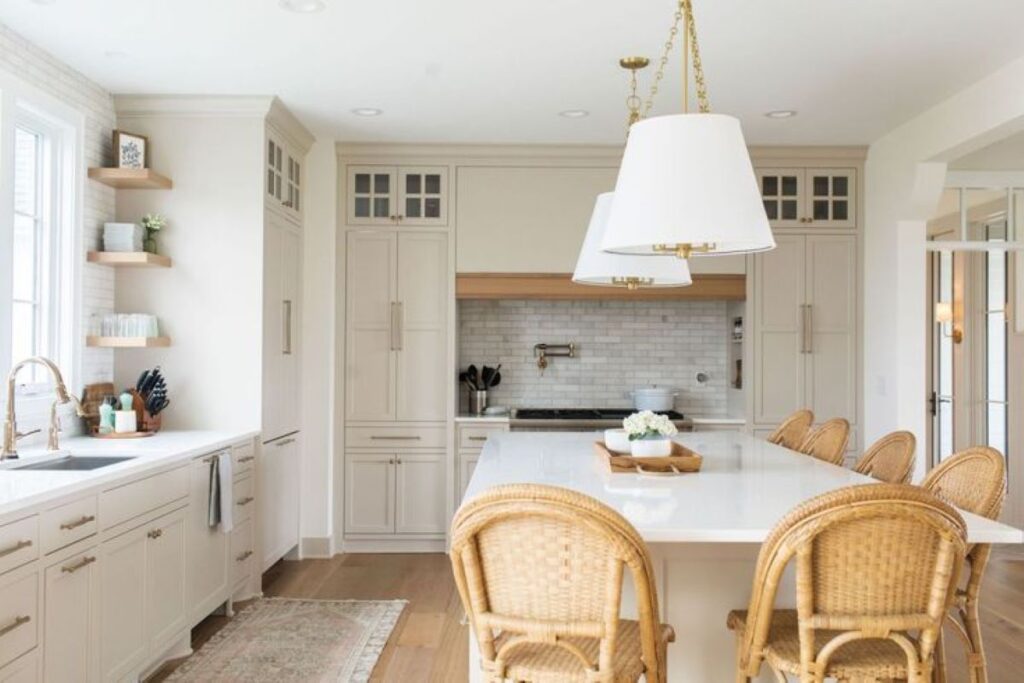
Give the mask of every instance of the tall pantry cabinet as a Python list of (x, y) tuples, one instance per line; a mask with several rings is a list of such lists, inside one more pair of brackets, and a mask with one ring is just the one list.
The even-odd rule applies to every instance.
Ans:
[(344, 413), (345, 417), (344, 516), (345, 547), (353, 549), (409, 550), (442, 549), (449, 514), (450, 423), (453, 358), (451, 332), (454, 277), (450, 238), (446, 225), (448, 202), (447, 167), (370, 164), (345, 167), (346, 233)]
[(756, 168), (765, 207), (774, 230), (777, 249), (753, 256), (748, 271), (748, 325), (752, 362), (748, 409), (755, 435), (769, 434), (788, 414), (805, 407), (813, 411), (818, 423), (839, 416), (851, 422), (850, 452), (860, 452), (860, 310), (859, 202), (858, 179), (863, 174), (860, 159), (842, 159), (827, 166), (789, 164)]

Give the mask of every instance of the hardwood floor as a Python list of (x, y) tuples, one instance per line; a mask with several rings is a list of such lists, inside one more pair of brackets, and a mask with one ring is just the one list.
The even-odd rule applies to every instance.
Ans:
[[(278, 563), (264, 575), (264, 593), (270, 596), (329, 599), (408, 599), (409, 603), (381, 657), (371, 680), (381, 682), (459, 682), (467, 679), (467, 627), (460, 625), (462, 610), (451, 575), (448, 557), (440, 554), (352, 554), (329, 559)], [(982, 599), (985, 643), (989, 666), (989, 679), (992, 683), (1019, 680), (1024, 667), (1024, 550), (1002, 548), (995, 552), (987, 574)], [(962, 649), (954, 633), (946, 633), (950, 683), (967, 680)], [(196, 650), (226, 622), (227, 618), (214, 616), (203, 621), (193, 632), (193, 646)], [(150, 681), (161, 681), (174, 669), (173, 662), (159, 671)]]

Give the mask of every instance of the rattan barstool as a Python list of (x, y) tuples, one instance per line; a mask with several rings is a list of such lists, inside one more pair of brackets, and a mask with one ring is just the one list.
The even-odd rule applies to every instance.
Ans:
[(834, 418), (827, 421), (808, 434), (796, 450), (800, 452), (835, 465), (842, 465), (849, 439), (850, 427), (849, 422), (842, 418)]
[(795, 412), (786, 418), (772, 434), (767, 437), (768, 442), (795, 450), (802, 443), (814, 421), (814, 413), (806, 408)]
[[(489, 682), (506, 681), (601, 683), (639, 680), (666, 682), (666, 648), (675, 638), (671, 627), (660, 623), (652, 565), (645, 545), (634, 528), (620, 514), (591, 497), (563, 488), (530, 484), (498, 486), (467, 502), (457, 513), (452, 526), (450, 555), (456, 584), (480, 650), (481, 665)], [(624, 571), (629, 571), (635, 588), (638, 620), (619, 619)]]
[[(1005, 460), (998, 450), (986, 447), (973, 447), (952, 455), (931, 471), (922, 482), (922, 487), (931, 491), (938, 497), (960, 508), (991, 519), (998, 519), (1006, 494)], [(949, 611), (947, 620), (959, 636), (967, 651), (967, 660), (971, 683), (985, 683), (988, 679), (979, 616), (979, 602), (982, 579), (992, 551), (991, 544), (975, 544), (967, 548), (966, 579), (962, 588), (957, 589), (955, 607)], [(946, 680), (945, 659), (940, 642), (936, 680), (942, 683)]]
[(870, 476), (883, 482), (901, 484), (909, 483), (912, 471), (916, 442), (914, 435), (907, 431), (896, 431), (880, 438), (864, 453), (854, 466), (856, 472)]
[[(826, 493), (795, 508), (776, 526), (760, 550), (748, 610), (730, 612), (726, 625), (737, 633), (737, 682), (759, 674), (763, 661), (768, 663), (779, 681), (786, 682), (786, 673), (798, 676), (801, 683), (820, 683), (826, 677), (847, 680), (907, 679), (913, 683), (929, 682), (942, 623), (954, 595), (954, 586), (964, 558), (966, 527), (958, 512), (924, 489), (904, 485), (867, 484)], [(774, 610), (774, 601), (784, 570), (792, 559), (796, 566), (796, 610)]]

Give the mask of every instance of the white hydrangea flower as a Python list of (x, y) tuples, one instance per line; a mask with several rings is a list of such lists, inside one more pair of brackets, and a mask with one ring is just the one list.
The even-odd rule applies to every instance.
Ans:
[(632, 414), (623, 420), (623, 427), (629, 436), (631, 440), (660, 437), (669, 437), (677, 433), (677, 429), (668, 417), (664, 415), (658, 415), (648, 410)]

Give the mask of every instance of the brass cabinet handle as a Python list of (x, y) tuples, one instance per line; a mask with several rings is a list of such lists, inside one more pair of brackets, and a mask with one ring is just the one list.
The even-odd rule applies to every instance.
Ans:
[(78, 563), (71, 565), (63, 566), (61, 569), (62, 573), (73, 573), (95, 562), (97, 558), (93, 556), (86, 556)]
[(813, 341), (814, 337), (813, 324), (813, 304), (808, 304), (806, 307), (806, 320), (805, 329), (807, 337), (807, 354), (814, 354)]
[(401, 440), (406, 441), (417, 440), (421, 440), (422, 436), (403, 436), (371, 435), (370, 438), (372, 440)]
[(241, 463), (249, 462), (255, 459), (255, 456), (249, 455), (251, 456), (244, 456), (238, 459), (238, 462)]
[(10, 547), (0, 551), (0, 558), (1, 558), (19, 551), (34, 544), (32, 540), (20, 540)]
[(236, 505), (240, 506), (244, 506), (254, 501), (254, 497), (249, 496), (241, 499), (237, 501)]
[(292, 355), (292, 300), (283, 300), (283, 323), (284, 327), (283, 332), (282, 355)]
[(163, 529), (155, 529), (148, 532), (147, 535), (150, 539), (155, 539), (160, 538), (163, 534)]
[(236, 562), (241, 562), (249, 558), (253, 554), (253, 550), (247, 550), (236, 557)]
[(70, 522), (63, 523), (59, 526), (61, 530), (72, 530), (96, 520), (94, 515), (84, 515), (80, 519)]
[(469, 439), (471, 441), (486, 441), (488, 437), (486, 436), (470, 436)]
[(31, 617), (27, 615), (16, 617), (14, 621), (0, 629), (0, 638), (21, 626), (31, 621)]
[(280, 447), (291, 444), (295, 442), (295, 438), (289, 438), (279, 441), (275, 442), (275, 446)]
[(397, 458), (396, 461), (397, 464), (400, 465), (404, 462), (402, 460), (401, 458)]

